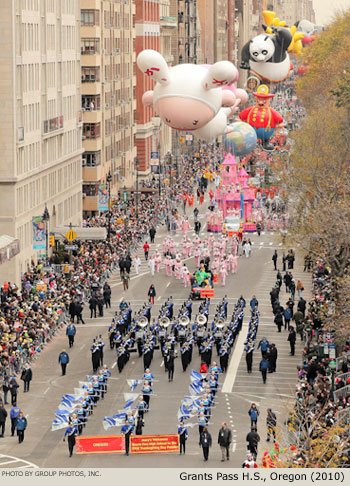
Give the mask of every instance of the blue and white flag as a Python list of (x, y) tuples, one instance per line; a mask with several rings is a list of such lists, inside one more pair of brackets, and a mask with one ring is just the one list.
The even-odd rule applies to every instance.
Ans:
[(202, 377), (202, 374), (201, 374), (195, 370), (192, 370), (190, 374), (191, 382), (191, 383), (201, 381), (205, 375), (205, 373)]
[(130, 386), (130, 390), (133, 391), (135, 390), (138, 385), (141, 381), (140, 380), (132, 379), (127, 379), (128, 386)]
[(51, 430), (52, 431), (59, 430), (67, 427), (68, 423), (68, 415), (56, 415), (56, 416), (52, 423)]
[(103, 422), (104, 429), (106, 430), (112, 427), (114, 427), (121, 426), (125, 424), (126, 414), (124, 413), (120, 413), (122, 414), (116, 414), (111, 417), (109, 416), (105, 416)]
[(60, 405), (59, 403), (58, 409), (61, 410), (66, 410), (70, 412), (72, 412), (77, 406), (77, 404), (75, 404), (69, 400), (63, 397), (62, 398)]
[(202, 386), (198, 383), (192, 383), (189, 387), (190, 392), (192, 396), (200, 394), (203, 390)]
[(136, 399), (141, 395), (137, 393), (124, 393), (124, 400), (127, 401), (131, 400), (131, 399), (135, 400)]
[(128, 410), (131, 409), (132, 406), (136, 399), (129, 399), (125, 404), (123, 408), (124, 410)]

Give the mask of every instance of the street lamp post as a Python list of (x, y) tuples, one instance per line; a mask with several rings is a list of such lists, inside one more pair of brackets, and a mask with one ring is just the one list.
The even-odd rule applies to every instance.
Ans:
[(50, 219), (50, 215), (46, 204), (45, 202), (45, 206), (43, 216), (42, 216), (45, 223), (45, 228), (46, 246), (46, 263), (48, 263), (48, 247), (49, 249), (48, 242), (48, 223)]
[(110, 240), (111, 230), (111, 187), (112, 177), (110, 168), (107, 176), (108, 190), (108, 231), (107, 236), (108, 240)]
[(139, 160), (137, 156), (135, 159), (136, 177), (136, 221), (138, 221), (138, 186), (138, 174)]

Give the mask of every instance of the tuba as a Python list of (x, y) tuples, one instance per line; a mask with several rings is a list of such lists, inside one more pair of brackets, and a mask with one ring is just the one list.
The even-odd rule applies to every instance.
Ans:
[(141, 328), (145, 328), (148, 324), (148, 319), (144, 316), (143, 316), (137, 321), (137, 325), (141, 327)]
[(197, 316), (197, 324), (201, 326), (206, 324), (207, 320), (206, 316), (203, 314), (199, 314), (201, 315)]
[(188, 325), (190, 322), (189, 317), (184, 315), (182, 315), (179, 319), (179, 324), (184, 327)]
[(170, 319), (168, 317), (164, 316), (160, 318), (159, 321), (160, 326), (166, 329), (169, 325), (170, 323)]
[(221, 329), (219, 330), (223, 329), (223, 328), (225, 324), (225, 320), (223, 318), (219, 318), (215, 323), (216, 328)]

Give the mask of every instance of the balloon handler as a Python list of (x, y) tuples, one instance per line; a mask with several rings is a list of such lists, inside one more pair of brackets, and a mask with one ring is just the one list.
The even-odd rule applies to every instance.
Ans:
[(286, 126), (283, 122), (282, 116), (276, 111), (270, 108), (269, 109), (270, 99), (274, 97), (274, 94), (269, 94), (268, 86), (264, 85), (260, 85), (257, 90), (257, 92), (252, 94), (256, 97), (255, 106), (252, 106), (245, 109), (239, 114), (239, 119), (249, 124), (256, 130), (257, 138), (261, 140), (263, 149), (270, 151), (274, 151), (274, 146), (268, 142), (273, 135), (276, 128), (281, 128)]

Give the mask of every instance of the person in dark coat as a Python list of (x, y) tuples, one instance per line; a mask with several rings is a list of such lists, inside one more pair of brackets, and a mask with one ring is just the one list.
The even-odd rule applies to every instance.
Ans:
[(211, 447), (212, 443), (212, 438), (206, 427), (205, 426), (200, 436), (199, 445), (202, 449), (203, 451), (204, 461), (208, 461), (209, 455), (209, 448)]
[(89, 301), (90, 317), (90, 318), (97, 317), (96, 313), (97, 305), (97, 301), (95, 297), (93, 296), (92, 296)]
[(7, 400), (7, 396), (9, 391), (9, 377), (7, 376), (5, 376), (3, 382), (2, 388), (4, 395), (4, 404), (8, 404)]
[(251, 347), (250, 348), (246, 350), (246, 357), (247, 371), (248, 373), (252, 373), (253, 355), (254, 349), (255, 348)]
[(111, 308), (111, 289), (108, 283), (105, 283), (103, 289), (103, 293), (104, 303), (106, 307), (107, 308)]
[(24, 384), (24, 392), (28, 392), (30, 387), (30, 382), (32, 379), (32, 371), (29, 365), (27, 364), (26, 363), (25, 367), (22, 372), (21, 376), (21, 380), (23, 380)]
[(174, 351), (171, 350), (166, 359), (167, 359), (167, 364), (168, 376), (169, 382), (172, 381), (173, 381), (174, 369), (174, 362), (177, 357)]
[(248, 443), (248, 449), (253, 455), (254, 459), (256, 459), (258, 451), (258, 444), (260, 440), (260, 439), (259, 433), (258, 435), (256, 427), (252, 427), (250, 432), (247, 435), (246, 440)]
[(150, 303), (154, 304), (154, 300), (156, 295), (156, 291), (154, 286), (152, 283), (151, 285), (148, 292), (149, 302)]
[(296, 337), (296, 333), (293, 326), (290, 326), (290, 331), (288, 336), (288, 340), (290, 344), (290, 355), (293, 356), (295, 355), (295, 349)]
[(269, 367), (269, 372), (271, 373), (276, 372), (276, 366), (278, 354), (277, 348), (276, 348), (275, 344), (271, 343), (268, 355)]
[(277, 270), (277, 264), (278, 254), (276, 249), (272, 257), (272, 260), (274, 264), (274, 270), (278, 271)]
[(220, 446), (222, 457), (221, 462), (225, 461), (225, 456), (228, 461), (229, 459), (229, 451), (230, 445), (232, 441), (232, 433), (225, 422), (223, 422), (218, 434), (218, 443)]
[(9, 384), (9, 389), (11, 396), (11, 404), (12, 406), (16, 406), (17, 402), (17, 396), (19, 385), (17, 382), (15, 377), (14, 376), (10, 379)]
[(274, 323), (276, 324), (278, 328), (278, 332), (281, 332), (281, 330), (283, 326), (283, 316), (281, 312), (277, 312), (277, 313), (274, 319)]
[(302, 297), (301, 296), (298, 302), (297, 309), (297, 310), (301, 312), (302, 313), (304, 318), (305, 318), (306, 304), (306, 300)]
[(5, 433), (5, 426), (8, 413), (7, 412), (5, 408), (1, 403), (0, 406), (0, 438), (3, 438)]
[(75, 306), (76, 313), (77, 317), (77, 323), (78, 325), (80, 321), (83, 324), (85, 324), (85, 320), (84, 322), (82, 315), (83, 309), (83, 303), (81, 302), (77, 302)]
[(72, 300), (69, 305), (69, 314), (71, 318), (71, 320), (73, 323), (75, 318), (76, 312), (76, 304), (74, 300)]
[(97, 298), (97, 303), (99, 311), (99, 317), (103, 317), (103, 314), (104, 300), (103, 296), (100, 293)]
[(150, 242), (153, 243), (154, 243), (154, 241), (156, 233), (156, 229), (152, 226), (149, 231), (150, 238)]

